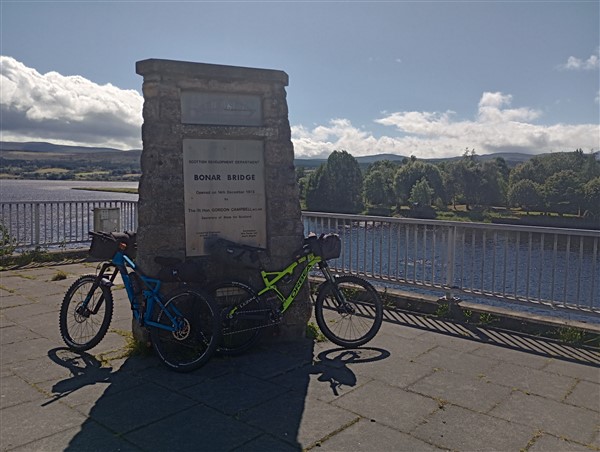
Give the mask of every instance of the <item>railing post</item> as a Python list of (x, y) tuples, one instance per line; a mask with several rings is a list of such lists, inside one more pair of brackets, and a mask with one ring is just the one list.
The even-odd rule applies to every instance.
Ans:
[(456, 226), (452, 226), (448, 228), (447, 244), (447, 248), (446, 277), (446, 299), (452, 299), (452, 295), (451, 290), (454, 285), (455, 252), (456, 248), (456, 239), (457, 235), (456, 230)]
[(34, 206), (33, 229), (33, 237), (32, 237), (34, 246), (35, 245), (40, 245), (40, 204), (35, 202)]

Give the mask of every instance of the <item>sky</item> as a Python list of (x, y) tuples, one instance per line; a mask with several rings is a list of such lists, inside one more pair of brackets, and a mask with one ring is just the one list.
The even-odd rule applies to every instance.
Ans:
[(581, 149), (587, 152), (600, 150), (600, 1), (199, 1), (55, 1), (0, 0), (0, 96), (2, 141), (47, 141), (51, 143), (141, 149), (142, 77), (135, 73), (135, 61), (154, 58), (283, 70), (290, 76), (286, 96), (296, 158), (326, 158), (333, 150), (345, 150), (355, 156), (389, 153), (420, 158), (455, 157), (470, 149), (481, 155), (498, 152), (548, 153)]

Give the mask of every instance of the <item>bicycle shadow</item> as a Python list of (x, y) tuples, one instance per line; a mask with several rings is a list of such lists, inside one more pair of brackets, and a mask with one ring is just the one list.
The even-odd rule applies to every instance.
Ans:
[(357, 383), (357, 378), (355, 374), (349, 366), (353, 364), (358, 364), (372, 362), (382, 360), (387, 358), (391, 355), (387, 350), (370, 347), (360, 347), (362, 348), (350, 349), (338, 348), (321, 352), (317, 356), (317, 360), (313, 365), (311, 373), (319, 375), (318, 381), (329, 383), (332, 392), (335, 397), (340, 395), (339, 390), (345, 387), (354, 387)]
[(82, 388), (104, 382), (108, 383), (112, 372), (112, 368), (102, 367), (102, 363), (93, 356), (85, 352), (75, 352), (65, 347), (58, 347), (48, 351), (48, 356), (50, 360), (62, 367), (66, 368), (71, 372), (72, 376), (66, 379), (58, 381), (52, 387), (53, 398), (41, 405), (46, 406), (72, 394), (76, 391)]

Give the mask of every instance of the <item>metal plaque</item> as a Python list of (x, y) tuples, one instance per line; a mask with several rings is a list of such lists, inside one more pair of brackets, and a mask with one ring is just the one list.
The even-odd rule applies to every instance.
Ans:
[(181, 111), (182, 123), (189, 124), (223, 125), (242, 126), (263, 126), (262, 103), (261, 96), (257, 95), (184, 91), (181, 94)]
[(186, 252), (187, 256), (196, 256), (205, 255), (204, 247), (205, 239), (216, 236), (244, 244), (265, 248), (267, 239), (266, 228), (266, 213), (263, 142), (256, 140), (227, 140), (183, 139), (183, 159), (185, 210)]

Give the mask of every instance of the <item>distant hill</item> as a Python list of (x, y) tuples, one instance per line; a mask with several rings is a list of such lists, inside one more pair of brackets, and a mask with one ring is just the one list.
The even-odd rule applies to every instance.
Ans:
[[(124, 151), (112, 148), (59, 145), (43, 142), (10, 142), (2, 141), (0, 145), (0, 152), (3, 158), (26, 158), (24, 152), (28, 154), (29, 158), (36, 159), (32, 154), (39, 153), (47, 159), (52, 157), (62, 160), (70, 156), (76, 158), (89, 158), (99, 162), (103, 159), (115, 160), (138, 160), (142, 150), (132, 150)], [(478, 159), (483, 161), (490, 160), (500, 157), (504, 159), (509, 167), (513, 167), (532, 158), (534, 155), (512, 152), (477, 155)], [(399, 162), (408, 157), (387, 153), (368, 156), (360, 156), (355, 158), (361, 166), (365, 167), (374, 162), (384, 160)], [(296, 167), (317, 168), (328, 160), (322, 158), (312, 159), (296, 158), (295, 163)], [(426, 162), (435, 163), (460, 159), (461, 156), (446, 158), (418, 159)]]
[[(477, 155), (477, 159), (482, 161), (493, 160), (497, 158), (503, 158), (509, 167), (513, 167), (529, 160), (535, 155), (520, 153), (492, 153), (494, 154)], [(355, 157), (360, 166), (367, 166), (377, 161), (386, 160), (394, 162), (400, 162), (408, 157), (391, 154), (377, 154), (370, 156), (363, 156)], [(326, 159), (295, 159), (295, 163), (296, 167), (317, 168), (328, 160)], [(445, 158), (435, 158), (427, 159), (419, 158), (419, 160), (431, 163), (438, 163), (444, 161), (453, 161), (461, 159), (462, 156)]]
[(128, 152), (112, 148), (60, 145), (44, 142), (14, 142), (0, 141), (0, 151), (26, 151), (39, 152), (62, 153), (91, 153), (100, 152), (104, 153), (109, 152)]

